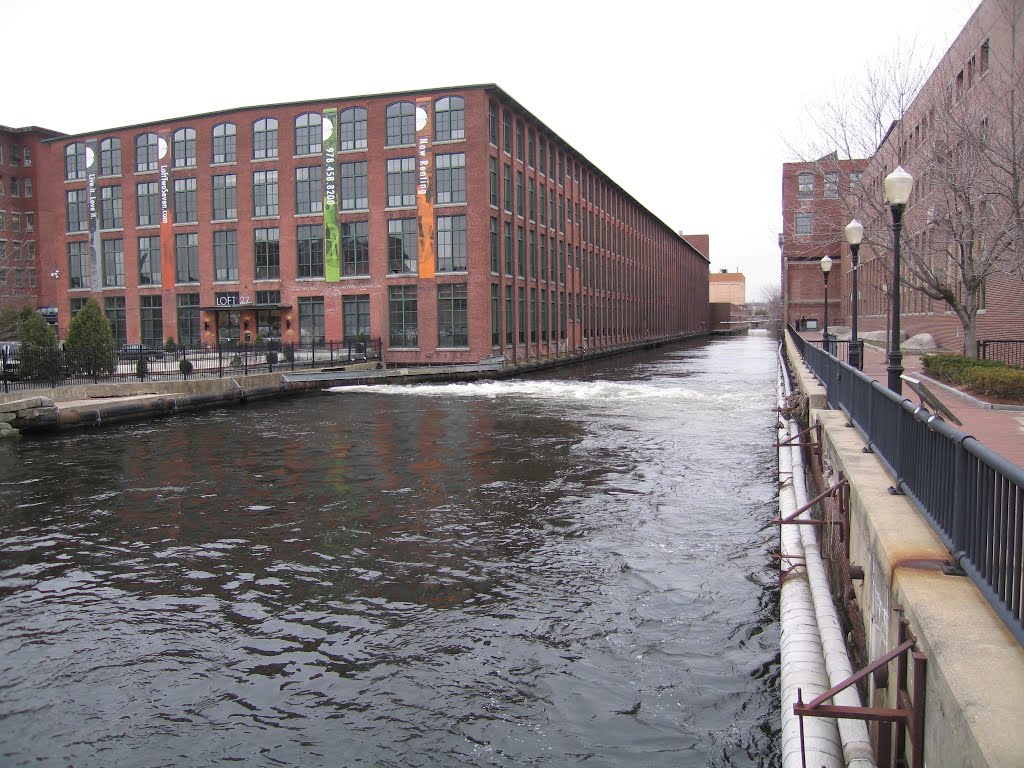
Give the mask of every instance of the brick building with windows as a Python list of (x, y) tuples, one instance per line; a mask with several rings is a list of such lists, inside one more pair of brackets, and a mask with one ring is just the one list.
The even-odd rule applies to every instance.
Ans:
[(401, 364), (472, 362), (501, 353), (514, 362), (700, 334), (708, 317), (708, 254), (671, 230), (496, 85), (482, 85), (246, 108), (70, 136), (37, 131), (33, 146), (37, 217), (36, 284), (25, 296), (38, 304), (58, 307), (59, 333), (90, 297), (100, 301), (120, 343), (209, 345), (265, 339), (297, 343), (381, 337), (387, 361)]
[[(905, 336), (928, 332), (942, 349), (973, 352), (974, 339), (967, 338), (961, 320), (946, 302), (921, 290), (931, 282), (962, 301), (968, 293), (959, 261), (967, 262), (969, 272), (987, 259), (993, 264), (976, 292), (976, 330), (978, 339), (1015, 339), (1024, 320), (1024, 258), (1021, 254), (1020, 211), (1012, 208), (1024, 191), (1024, 125), (1021, 118), (1020, 72), (1024, 71), (1024, 23), (1017, 3), (1010, 0), (982, 0), (899, 121), (893, 123), (870, 159), (838, 161), (834, 155), (812, 163), (790, 163), (783, 166), (783, 232), (781, 236), (784, 315), (792, 325), (802, 316), (820, 322), (823, 306), (823, 281), (818, 261), (826, 253), (835, 260), (829, 280), (829, 323), (850, 326), (852, 314), (852, 261), (843, 228), (854, 217), (866, 227), (858, 268), (858, 325), (861, 333), (889, 328), (893, 295), (891, 215), (885, 200), (884, 178), (900, 165), (914, 177), (914, 187), (903, 217), (900, 284), (901, 326)], [(837, 194), (829, 175), (840, 181)]]

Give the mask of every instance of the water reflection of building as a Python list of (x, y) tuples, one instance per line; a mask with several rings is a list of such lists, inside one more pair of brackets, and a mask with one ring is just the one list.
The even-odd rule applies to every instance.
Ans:
[(484, 85), (235, 109), (69, 136), (39, 129), (4, 130), (10, 158), (31, 158), (31, 180), (31, 224), (32, 282), (6, 301), (57, 306), (59, 333), (90, 297), (101, 302), (120, 342), (206, 344), (263, 339), (302, 342), (381, 337), (390, 362), (469, 362), (500, 353), (512, 359), (543, 357), (698, 332), (707, 318), (707, 249), (674, 232), (499, 87)]

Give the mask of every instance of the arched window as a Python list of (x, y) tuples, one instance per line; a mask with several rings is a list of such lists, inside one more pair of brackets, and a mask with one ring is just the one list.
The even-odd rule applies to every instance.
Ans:
[(100, 173), (102, 176), (121, 175), (121, 142), (119, 138), (107, 138), (100, 142)]
[(136, 162), (136, 171), (141, 172), (154, 171), (158, 170), (159, 156), (159, 141), (157, 135), (152, 133), (138, 135), (135, 140)]
[(410, 102), (399, 102), (389, 106), (386, 111), (386, 146), (406, 145), (415, 143), (415, 105)]
[(236, 162), (236, 126), (232, 123), (222, 123), (213, 127), (212, 162), (215, 164)]
[(322, 127), (320, 113), (305, 113), (295, 118), (295, 154), (299, 155), (320, 153), (322, 149)]
[(435, 104), (434, 132), (436, 141), (460, 140), (465, 138), (464, 121), (464, 98), (457, 96), (440, 98)]
[(363, 149), (367, 148), (367, 110), (361, 107), (353, 107), (343, 111), (339, 118), (339, 139), (341, 151)]
[(196, 133), (194, 129), (190, 128), (185, 128), (174, 131), (173, 138), (173, 153), (174, 167), (190, 167), (196, 165)]
[(71, 143), (65, 146), (65, 180), (71, 180), (85, 179), (86, 174), (86, 157), (85, 144), (81, 142)]
[(253, 126), (253, 160), (278, 158), (278, 121), (274, 118), (263, 118), (256, 121)]

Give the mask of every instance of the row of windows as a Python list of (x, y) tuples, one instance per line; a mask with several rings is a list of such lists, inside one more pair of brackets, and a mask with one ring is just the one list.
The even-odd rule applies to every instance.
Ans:
[[(32, 179), (28, 177), (24, 177), (10, 176), (9, 181), (10, 196), (13, 198), (22, 197), (29, 198), (33, 196), (33, 186)], [(5, 183), (5, 177), (0, 176), (0, 196), (4, 196), (7, 192), (7, 186)]]
[[(455, 96), (441, 98), (434, 103), (434, 141), (461, 140), (465, 138), (464, 98)], [(415, 142), (415, 105), (410, 102), (398, 102), (387, 107), (385, 121), (385, 146), (409, 145)], [(368, 113), (362, 106), (344, 109), (338, 116), (338, 140), (341, 151), (366, 149)], [(298, 115), (293, 122), (295, 156), (322, 153), (323, 123), (321, 114), (312, 112)], [(253, 160), (277, 159), (279, 150), (278, 119), (267, 117), (254, 121), (252, 131)], [(211, 160), (213, 164), (233, 163), (237, 161), (237, 126), (233, 123), (221, 123), (213, 127), (211, 134)], [(180, 128), (172, 134), (172, 161), (175, 168), (195, 167), (197, 163), (197, 134), (194, 128)], [(156, 133), (145, 133), (135, 137), (135, 172), (150, 172), (158, 169), (160, 156), (160, 139)], [(99, 167), (101, 176), (121, 175), (122, 171), (122, 144), (119, 138), (109, 137), (99, 143)], [(83, 141), (65, 145), (65, 180), (80, 180), (86, 177), (86, 146)]]
[(36, 244), (34, 240), (25, 241), (13, 240), (9, 242), (4, 239), (0, 239), (0, 261), (5, 262), (30, 261), (34, 261), (36, 256)]
[[(816, 194), (816, 174), (812, 172), (803, 172), (798, 174), (797, 197), (804, 199), (813, 198)], [(840, 193), (839, 178), (839, 172), (832, 171), (823, 173), (823, 197), (827, 199), (837, 199)], [(853, 189), (860, 182), (861, 172), (850, 172), (848, 178), (849, 189)]]
[[(17, 144), (13, 144), (9, 146), (9, 159), (10, 165), (16, 167), (21, 166), (28, 167), (32, 166), (32, 155), (30, 147), (23, 147)], [(4, 164), (5, 158), (5, 145), (0, 145), (0, 165)]]
[[(435, 202), (440, 205), (466, 203), (465, 154), (436, 155)], [(409, 207), (415, 205), (416, 187), (415, 158), (403, 158), (387, 161), (387, 207)], [(369, 208), (367, 161), (341, 164), (339, 198), (341, 211), (365, 210)], [(314, 214), (323, 212), (322, 166), (295, 168), (295, 214)], [(279, 193), (278, 170), (253, 172), (253, 216), (279, 216)], [(237, 220), (237, 176), (233, 174), (212, 176), (212, 220)], [(173, 179), (173, 223), (199, 223), (197, 178)], [(137, 226), (159, 225), (161, 214), (161, 193), (159, 181), (136, 184)], [(100, 187), (100, 229), (118, 229), (123, 227), (122, 190), (120, 186)], [(66, 191), (66, 232), (87, 231), (89, 226), (88, 189)]]
[(19, 232), (23, 231), (28, 232), (34, 231), (34, 212), (14, 212), (0, 211), (0, 232), (7, 231), (9, 221), (10, 231), (15, 232)]
[[(465, 272), (467, 267), (466, 216), (439, 216), (436, 222), (437, 272)], [(394, 274), (417, 274), (417, 219), (395, 219), (388, 222), (388, 272)], [(370, 276), (369, 222), (343, 222), (340, 226), (341, 273), (345, 276)], [(323, 278), (325, 274), (323, 227), (316, 225), (301, 225), (296, 228), (296, 277), (301, 278)], [(279, 227), (255, 228), (253, 255), (255, 280), (280, 280), (281, 251)], [(216, 282), (239, 281), (239, 258), (237, 230), (220, 230), (213, 233), (213, 277)], [(183, 233), (174, 236), (175, 283), (200, 283), (199, 252), (199, 234)], [(101, 240), (101, 283), (104, 288), (125, 287), (125, 262), (124, 239), (117, 238)], [(137, 237), (138, 285), (161, 285), (160, 236)], [(89, 242), (85, 241), (68, 242), (68, 267), (69, 287), (73, 289), (92, 289)]]
[(17, 289), (32, 288), (36, 288), (36, 270), (33, 268), (12, 268), (0, 267), (0, 288), (4, 288), (8, 287)]

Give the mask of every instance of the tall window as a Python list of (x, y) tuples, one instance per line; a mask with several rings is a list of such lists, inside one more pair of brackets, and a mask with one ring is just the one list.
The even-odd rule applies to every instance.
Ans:
[(192, 167), (196, 165), (196, 131), (192, 128), (183, 128), (174, 132), (173, 137), (173, 163), (175, 168), (186, 167)]
[(91, 288), (91, 273), (89, 263), (89, 242), (81, 241), (67, 243), (69, 288), (74, 289)]
[(174, 223), (198, 223), (197, 198), (197, 185), (196, 178), (182, 178), (174, 180)]
[(66, 207), (67, 221), (66, 232), (73, 232), (86, 231), (88, 227), (87, 194), (85, 189), (79, 190), (68, 190), (66, 193)]
[(368, 339), (370, 335), (370, 302), (368, 293), (363, 295), (344, 296), (342, 304), (343, 314), (343, 328), (344, 340), (348, 342), (363, 339)]
[(100, 174), (104, 176), (121, 175), (121, 142), (119, 138), (108, 138), (101, 141), (100, 146)]
[(415, 274), (417, 270), (417, 220), (413, 218), (388, 220), (388, 272), (394, 274)]
[(508, 110), (504, 110), (502, 122), (503, 122), (503, 151), (508, 154), (511, 154), (512, 144), (512, 121), (511, 114)]
[(276, 280), (280, 278), (280, 228), (257, 228), (254, 235), (255, 253), (255, 280)]
[(232, 123), (223, 123), (214, 126), (212, 136), (212, 162), (216, 164), (236, 162), (236, 126)]
[(196, 347), (200, 345), (201, 341), (200, 308), (200, 295), (196, 293), (189, 293), (185, 294), (178, 294), (176, 298), (177, 310), (177, 330), (179, 346)]
[(253, 172), (254, 217), (275, 216), (279, 215), (278, 174), (277, 170)]
[(160, 203), (160, 193), (159, 182), (145, 182), (137, 184), (137, 226), (159, 225), (161, 216)]
[(489, 173), (489, 199), (490, 205), (496, 208), (498, 205), (498, 164), (497, 159), (493, 157), (488, 157)]
[(505, 336), (506, 344), (510, 345), (513, 343), (514, 323), (514, 305), (513, 290), (512, 286), (505, 286)]
[(801, 198), (810, 198), (814, 196), (815, 179), (813, 173), (800, 173), (798, 176), (798, 184), (797, 195)]
[(143, 344), (159, 348), (163, 346), (162, 300), (160, 295), (143, 295), (139, 297), (140, 303), (140, 330), (141, 340)]
[(123, 244), (123, 239), (116, 239), (102, 240), (103, 287), (125, 287), (125, 268)]
[(386, 146), (391, 146), (413, 144), (415, 140), (415, 106), (410, 102), (398, 102), (387, 107), (386, 114)]
[(439, 216), (437, 220), (437, 268), (439, 272), (466, 271), (467, 267), (466, 216)]
[(504, 169), (504, 182), (503, 209), (510, 214), (513, 210), (513, 193), (512, 170), (510, 165), (505, 164)]
[(390, 286), (389, 291), (389, 347), (414, 348), (418, 346), (417, 303), (417, 285)]
[(104, 312), (111, 326), (115, 343), (119, 345), (127, 344), (126, 312), (126, 299), (122, 296), (106, 297), (104, 300)]
[(323, 200), (321, 182), (321, 166), (295, 168), (296, 214), (322, 213), (323, 207)]
[(435, 102), (435, 141), (461, 140), (465, 138), (464, 121), (464, 99), (458, 96), (441, 98)]
[(524, 131), (522, 121), (517, 120), (515, 124), (516, 157), (517, 160), (522, 161), (524, 157), (525, 152)]
[(298, 304), (300, 343), (305, 344), (324, 344), (326, 335), (325, 328), (324, 301), (323, 297), (299, 297)]
[(278, 158), (278, 122), (276, 118), (263, 118), (253, 122), (253, 160)]
[(136, 171), (140, 172), (157, 171), (159, 162), (159, 141), (157, 135), (152, 133), (138, 135), (135, 140), (136, 164)]
[(436, 200), (437, 204), (444, 204), (466, 202), (465, 153), (456, 153), (458, 154), (435, 155), (436, 173), (435, 178)]
[(795, 230), (796, 234), (812, 234), (812, 213), (796, 213)]
[(514, 255), (512, 231), (512, 224), (509, 222), (504, 222), (504, 257), (505, 274), (509, 276), (513, 276), (513, 269)]
[(198, 234), (194, 233), (175, 235), (175, 258), (176, 270), (175, 279), (177, 283), (199, 283), (198, 252)]
[(501, 304), (500, 290), (498, 284), (491, 284), (490, 288), (491, 294), (491, 345), (497, 347), (500, 343)]
[(341, 227), (341, 241), (342, 275), (346, 276), (369, 275), (369, 226), (367, 220), (357, 222), (342, 222)]
[(464, 282), (459, 284), (443, 284), (438, 286), (437, 308), (438, 312), (438, 347), (463, 347), (468, 346), (468, 331), (467, 286)]
[(488, 125), (488, 136), (490, 145), (497, 147), (498, 143), (498, 110), (497, 105), (493, 102), (489, 102)]
[(823, 190), (823, 197), (831, 199), (837, 199), (839, 195), (839, 176), (838, 172), (826, 172), (824, 175)]
[(524, 287), (518, 287), (518, 340), (520, 344), (525, 343), (526, 339), (526, 295)]
[(497, 274), (500, 269), (500, 238), (497, 218), (491, 216), (490, 220), (489, 237), (489, 244), (491, 272)]
[(367, 148), (367, 110), (361, 107), (355, 107), (343, 110), (339, 116), (339, 145), (341, 152)]
[(123, 227), (122, 212), (122, 192), (119, 186), (101, 187), (101, 211), (100, 220), (101, 228), (106, 229), (117, 229)]
[(296, 245), (297, 265), (297, 278), (320, 278), (324, 277), (323, 227), (319, 225), (303, 225), (297, 227), (297, 241)]
[(138, 237), (138, 279), (139, 285), (161, 285), (160, 240), (158, 236)]
[(342, 163), (340, 168), (341, 184), (341, 210), (364, 210), (368, 208), (368, 188), (367, 165), (366, 161), (349, 163)]
[(237, 219), (238, 214), (237, 207), (237, 185), (235, 173), (226, 175), (215, 175), (212, 179), (213, 203), (213, 220), (224, 220)]
[(65, 180), (77, 180), (84, 179), (86, 175), (86, 159), (85, 144), (81, 142), (77, 142), (66, 145), (65, 150)]
[(219, 282), (232, 281), (238, 281), (238, 266), (237, 233), (234, 229), (213, 232), (214, 260), (214, 280)]
[(295, 118), (295, 155), (316, 154), (322, 152), (322, 126), (320, 113), (305, 113)]
[(403, 158), (388, 159), (386, 164), (387, 178), (387, 207), (415, 206), (416, 182), (416, 170), (415, 157)]
[(516, 171), (516, 210), (519, 217), (524, 217), (525, 213), (524, 188), (524, 174), (520, 171)]

